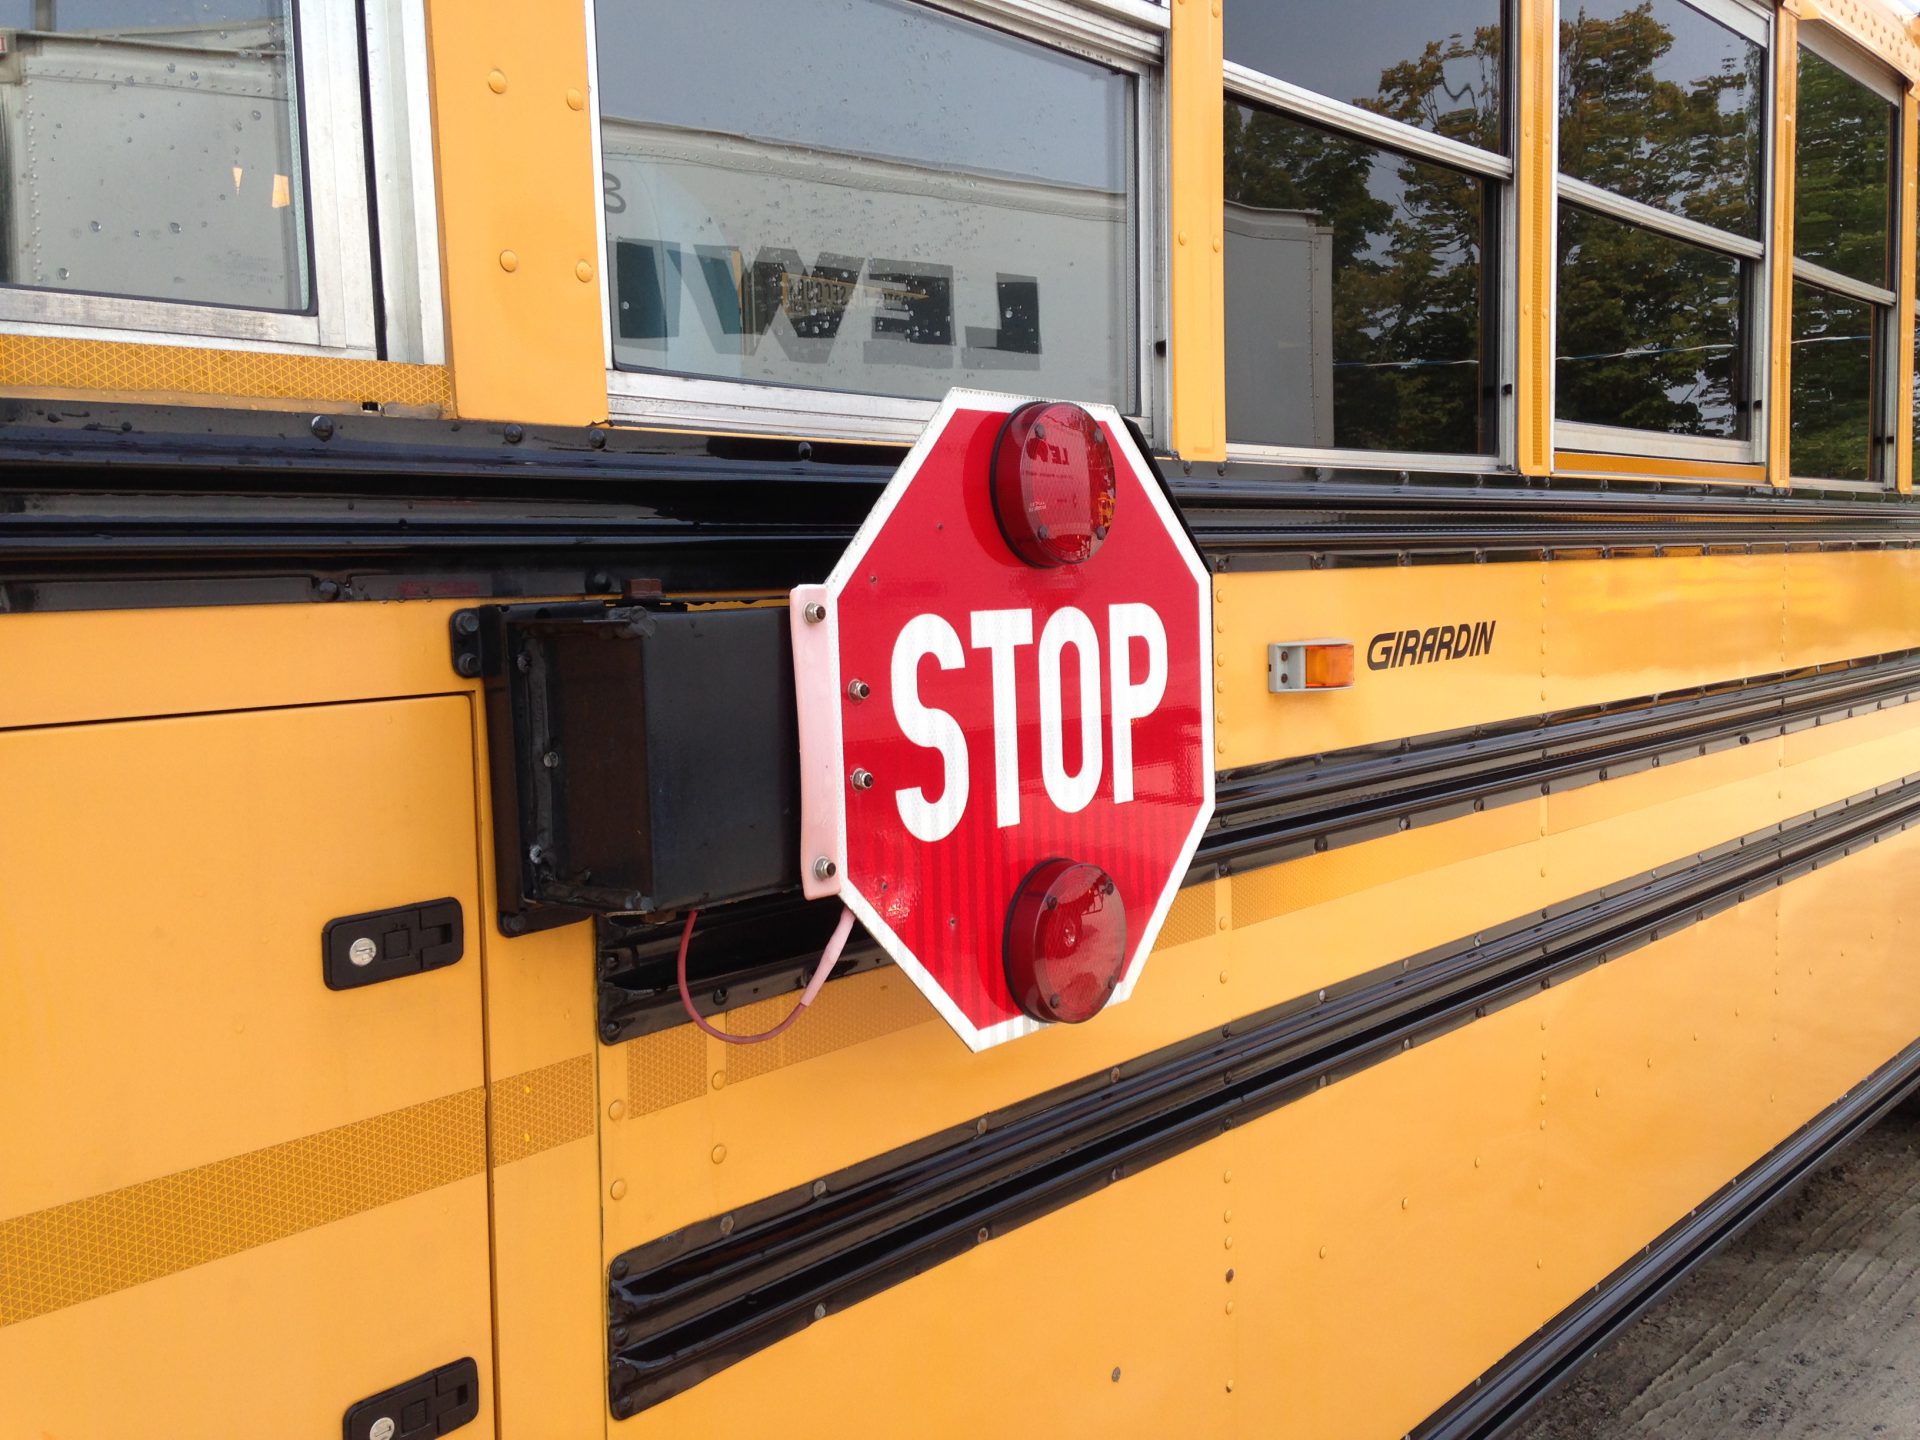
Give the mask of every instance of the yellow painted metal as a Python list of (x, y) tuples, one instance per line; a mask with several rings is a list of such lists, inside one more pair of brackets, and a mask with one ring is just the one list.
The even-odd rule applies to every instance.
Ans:
[(1911, 81), (1920, 80), (1920, 46), (1910, 29), (1911, 15), (1886, 0), (1798, 0), (1797, 11), (1802, 22), (1822, 25), (1902, 72)]
[(1226, 455), (1223, 223), (1224, 219), (1222, 33), (1220, 0), (1174, 0), (1167, 62), (1169, 179), (1168, 183), (1170, 346), (1173, 412), (1172, 447), (1186, 459), (1218, 461)]
[(344, 1405), (464, 1354), (491, 1354), (488, 1242), (479, 965), (472, 959), (406, 981), (335, 994), (321, 983), (320, 931), (334, 917), (451, 895), (478, 918), (470, 703), (455, 697), (8, 731), (0, 736), (0, 783), (16, 821), (0, 832), (0, 1126), (11, 1162), (0, 1168), (0, 1437), (109, 1433), (99, 1387), (83, 1379), (110, 1352), (143, 1434), (244, 1434), (259, 1426), (263, 1392), (235, 1377), (269, 1377), (276, 1434), (336, 1436)]
[(1793, 307), (1792, 265), (1797, 154), (1796, 128), (1799, 55), (1797, 6), (1783, 7), (1776, 16), (1773, 86), (1772, 213), (1771, 238), (1775, 260), (1771, 269), (1771, 303), (1770, 408), (1767, 452), (1770, 476), (1777, 487), (1789, 486), (1791, 474), (1791, 340)]
[(1516, 195), (1519, 215), (1516, 272), (1519, 301), (1516, 342), (1517, 466), (1523, 474), (1546, 475), (1553, 469), (1553, 279), (1556, 262), (1554, 201), (1555, 113), (1553, 100), (1558, 51), (1555, 0), (1518, 0)]
[(419, 602), (207, 607), (136, 611), (72, 611), (9, 615), (0, 626), (0, 671), (11, 678), (0, 690), (0, 730), (146, 716), (262, 708), (477, 690), (450, 669), (447, 626), (451, 613), (467, 602)]
[(195, 346), (104, 341), (66, 336), (0, 335), (0, 394), (19, 397), (99, 400), (119, 398), (149, 403), (217, 404), (262, 409), (309, 408), (356, 412), (368, 403), (403, 412), (436, 415), (451, 407), (451, 388), (446, 367)]
[[(1235, 766), (1716, 683), (1920, 646), (1920, 558), (1908, 552), (1819, 552), (1809, 549), (1767, 554), (1699, 554), (1464, 565), (1276, 571), (1215, 576), (1216, 759), (1221, 766)], [(1273, 695), (1267, 691), (1266, 653), (1269, 642), (1310, 637), (1351, 639), (1361, 653), (1351, 690)], [(1369, 641), (1384, 632), (1493, 621), (1494, 642), (1488, 654), (1374, 671), (1365, 664)]]
[[(472, 930), (484, 972), (486, 1062), (494, 1084), (491, 1265), (496, 1343), (494, 1379), (502, 1435), (587, 1436), (606, 1424), (604, 1293), (599, 1241), (603, 1187), (597, 1138), (605, 1115), (597, 1074), (598, 1043), (592, 926), (577, 924), (513, 939), (500, 935), (490, 806), (480, 806), (481, 904)], [(487, 794), (487, 737), (478, 724), (468, 740), (480, 794)], [(564, 1076), (564, 1086), (542, 1098), (532, 1076)]]
[(1554, 455), (1554, 473), (1565, 476), (1592, 476), (1730, 483), (1759, 485), (1767, 482), (1767, 467), (1758, 465), (1665, 459), (1573, 451), (1556, 451)]
[[(616, 1434), (697, 1437), (735, 1432), (751, 1416), (778, 1414), (783, 1433), (803, 1437), (910, 1428), (931, 1438), (1007, 1424), (1062, 1433), (1164, 1436), (1170, 1414), (1196, 1433), (1317, 1439), (1403, 1435), (1710, 1194), (1920, 1033), (1920, 998), (1905, 976), (1920, 837), (1904, 835), (1351, 1076), (857, 1305), (613, 1429)], [(861, 1356), (859, 1383), (847, 1382), (846, 1355)], [(1005, 1297), (981, 1324), (981, 1296)]]
[(608, 413), (597, 232), (598, 183), (592, 160), (593, 105), (569, 106), (568, 91), (591, 96), (583, 5), (540, 7), (537, 16), (510, 0), (428, 0), (445, 301), (456, 405), (463, 416), (565, 424), (600, 422)]

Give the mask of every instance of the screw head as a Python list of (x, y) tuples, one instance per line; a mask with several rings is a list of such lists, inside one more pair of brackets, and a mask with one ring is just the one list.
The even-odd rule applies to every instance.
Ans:
[(872, 788), (874, 784), (874, 776), (864, 768), (857, 768), (852, 772), (851, 783), (854, 789), (864, 791)]
[(546, 751), (542, 757), (542, 763), (544, 767), (550, 769), (558, 767), (560, 763), (560, 757), (557, 751)]
[(812, 869), (815, 878), (823, 881), (833, 878), (837, 873), (837, 867), (831, 859), (824, 856), (815, 859)]
[(349, 949), (348, 958), (354, 966), (363, 968), (371, 964), (378, 956), (378, 946), (372, 938), (363, 936), (354, 940)]
[(396, 1423), (391, 1417), (382, 1415), (373, 1422), (368, 1431), (368, 1440), (392, 1440), (396, 1432)]
[(455, 666), (457, 673), (466, 678), (476, 678), (481, 674), (482, 664), (480, 656), (469, 652), (460, 654), (455, 660)]
[(826, 611), (825, 606), (817, 602), (810, 602), (804, 607), (803, 616), (808, 624), (820, 624), (826, 617)]
[(334, 433), (335, 427), (334, 422), (330, 417), (323, 415), (314, 416), (310, 423), (310, 432), (318, 439), (324, 441), (330, 439)]
[(524, 429), (519, 423), (509, 423), (503, 429), (503, 439), (510, 444), (518, 444), (524, 439)]
[(856, 703), (863, 701), (869, 697), (871, 692), (870, 687), (865, 681), (856, 678), (849, 682), (847, 689), (850, 699)]

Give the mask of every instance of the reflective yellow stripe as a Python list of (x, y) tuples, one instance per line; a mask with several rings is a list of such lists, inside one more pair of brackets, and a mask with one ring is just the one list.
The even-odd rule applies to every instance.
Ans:
[[(300, 1138), (0, 1222), (0, 1328), (185, 1270), (482, 1173), (487, 1165), (487, 1090), (478, 1087)], [(593, 1058), (585, 1055), (511, 1077), (493, 1087), (494, 1165), (504, 1165), (592, 1134), (594, 1121)]]

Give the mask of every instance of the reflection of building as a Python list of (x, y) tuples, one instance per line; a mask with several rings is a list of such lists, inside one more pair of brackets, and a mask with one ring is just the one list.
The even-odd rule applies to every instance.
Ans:
[(1226, 328), (1227, 431), (1237, 442), (1326, 447), (1334, 445), (1332, 347), (1332, 230), (1311, 211), (1263, 209), (1229, 201), (1224, 226), (1225, 293), (1232, 297), (1236, 319)]
[(0, 281), (20, 285), (286, 310), (303, 308), (304, 198), (289, 121), (288, 53), (281, 25), (256, 20), (207, 29), (153, 28), (71, 33), (0, 32)]
[(1029, 389), (1130, 403), (1136, 385), (1129, 327), (1132, 239), (1125, 193), (952, 169), (608, 117), (603, 128), (603, 162), (616, 356), (622, 364), (712, 376), (934, 398), (956, 385)]

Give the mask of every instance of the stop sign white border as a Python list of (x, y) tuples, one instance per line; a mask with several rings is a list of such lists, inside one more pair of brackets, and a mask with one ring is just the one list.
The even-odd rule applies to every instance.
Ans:
[[(793, 588), (790, 597), (801, 772), (801, 862), (804, 893), (811, 899), (838, 896), (974, 1052), (1047, 1027), (1022, 1015), (985, 1028), (975, 1027), (847, 875), (846, 788), (849, 782), (842, 724), (843, 687), (838, 630), (838, 601), (954, 415), (963, 410), (1007, 414), (1035, 398), (956, 388), (947, 394), (825, 582)], [(1109, 405), (1083, 404), (1108, 430), (1116, 457), (1130, 467), (1197, 586), (1201, 769), (1203, 784), (1202, 804), (1144, 927), (1129, 941), (1134, 951), (1109, 1003), (1127, 1000), (1157, 938), (1214, 809), (1215, 795), (1211, 579), (1117, 409)], [(820, 620), (808, 621), (809, 609), (817, 606)]]

